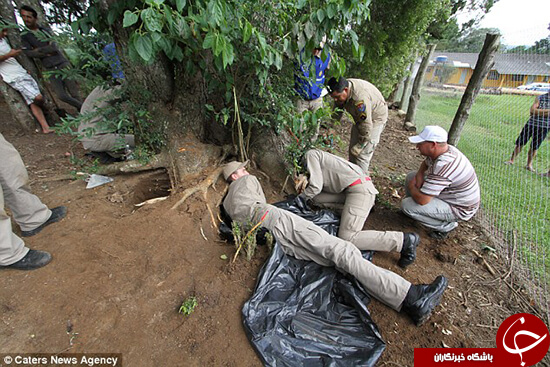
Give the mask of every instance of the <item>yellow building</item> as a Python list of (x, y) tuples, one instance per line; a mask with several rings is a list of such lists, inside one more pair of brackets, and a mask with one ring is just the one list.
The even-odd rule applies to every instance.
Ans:
[[(513, 88), (523, 85), (535, 82), (548, 82), (550, 79), (550, 55), (524, 54), (496, 54), (493, 66), (483, 83), (482, 87), (489, 88)], [(431, 82), (445, 84), (466, 86), (472, 76), (478, 57), (478, 53), (467, 53), (435, 52), (426, 73), (426, 81)]]

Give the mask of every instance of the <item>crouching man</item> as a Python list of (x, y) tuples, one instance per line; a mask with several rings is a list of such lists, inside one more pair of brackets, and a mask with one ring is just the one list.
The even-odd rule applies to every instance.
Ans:
[(420, 134), (409, 138), (410, 142), (415, 144), (422, 155), (426, 157), (417, 172), (410, 172), (407, 177), (405, 186), (406, 196), (402, 201), (401, 208), (404, 213), (431, 230), (430, 236), (437, 239), (443, 239), (447, 237), (449, 232), (456, 228), (459, 220), (466, 221), (473, 217), (480, 205), (480, 190), (476, 173), (468, 158), (455, 147), (447, 143), (447, 132), (439, 126), (426, 126)]

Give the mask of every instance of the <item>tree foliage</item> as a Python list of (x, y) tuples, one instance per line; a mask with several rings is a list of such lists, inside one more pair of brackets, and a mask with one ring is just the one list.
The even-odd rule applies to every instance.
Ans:
[(415, 51), (423, 44), (428, 26), (436, 19), (437, 14), (444, 13), (448, 14), (449, 0), (419, 0), (407, 1), (405, 5), (402, 0), (379, 0), (372, 3), (371, 8), (371, 15), (367, 23), (358, 31), (359, 42), (365, 46), (365, 52), (364, 59), (359, 62), (353, 60), (351, 53), (346, 48), (339, 48), (340, 53), (349, 61), (349, 70), (346, 75), (367, 79), (375, 85), (387, 96), (403, 77), (409, 64), (413, 61)]

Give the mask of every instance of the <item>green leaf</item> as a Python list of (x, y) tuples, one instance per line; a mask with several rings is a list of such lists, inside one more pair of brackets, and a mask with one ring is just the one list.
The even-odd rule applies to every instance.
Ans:
[(155, 32), (151, 34), (152, 41), (155, 43), (156, 43), (160, 42), (158, 41), (164, 38), (163, 37), (161, 33)]
[(176, 44), (173, 48), (173, 57), (180, 62), (182, 61), (184, 56), (181, 47), (177, 45)]
[(177, 11), (181, 13), (186, 4), (186, 0), (176, 0), (176, 5)]
[(138, 36), (135, 40), (135, 48), (140, 57), (144, 60), (147, 61), (151, 60), (151, 59), (153, 55), (153, 47), (152, 42), (148, 34), (142, 36)]
[(213, 51), (215, 56), (219, 56), (222, 52), (226, 46), (226, 44), (225, 37), (221, 35), (217, 34), (215, 37), (213, 45)]
[(219, 257), (223, 260), (227, 260), (228, 259), (227, 255), (223, 254)]
[(308, 21), (305, 26), (304, 28), (304, 32), (306, 36), (307, 39), (311, 39), (313, 37), (315, 30), (315, 29), (312, 23)]
[(327, 6), (326, 13), (329, 19), (331, 19), (336, 15), (337, 11), (336, 5), (332, 3), (331, 3)]
[(142, 10), (141, 17), (144, 22), (147, 29), (151, 32), (162, 32), (163, 24), (161, 16), (156, 10), (152, 8)]
[(256, 35), (258, 39), (261, 48), (264, 53), (267, 46), (267, 44), (265, 38), (261, 33), (256, 31)]
[(181, 38), (185, 39), (189, 38), (191, 31), (189, 26), (186, 21), (184, 17), (177, 13), (176, 12), (175, 26), (176, 32)]
[(325, 11), (324, 13), (323, 9), (318, 9), (317, 12), (317, 20), (318, 18), (319, 22), (322, 22), (324, 20), (325, 16)]
[(275, 55), (275, 65), (278, 70), (281, 70), (282, 68), (283, 59), (282, 54), (277, 52)]
[(138, 15), (128, 10), (126, 10), (124, 14), (123, 25), (123, 27), (129, 27), (136, 23), (138, 20)]
[(209, 32), (204, 39), (204, 41), (202, 45), (203, 49), (211, 49), (213, 48), (216, 36), (211, 32)]
[(247, 43), (249, 40), (252, 34), (253, 29), (251, 24), (247, 21), (246, 22), (243, 31), (243, 43)]
[(233, 47), (230, 43), (226, 43), (226, 47), (223, 50), (222, 55), (224, 67), (224, 70), (227, 66), (232, 64), (234, 60), (234, 51)]

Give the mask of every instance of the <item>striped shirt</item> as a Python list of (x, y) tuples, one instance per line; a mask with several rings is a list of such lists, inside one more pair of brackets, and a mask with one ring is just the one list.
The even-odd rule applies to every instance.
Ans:
[(469, 220), (477, 211), (480, 204), (480, 190), (478, 180), (474, 169), (467, 157), (456, 148), (448, 144), (449, 148), (447, 152), (441, 155), (434, 160), (428, 157), (425, 162), (428, 167), (426, 174), (425, 180), (420, 190), (424, 194), (436, 197), (448, 203), (456, 216), (462, 220)]

